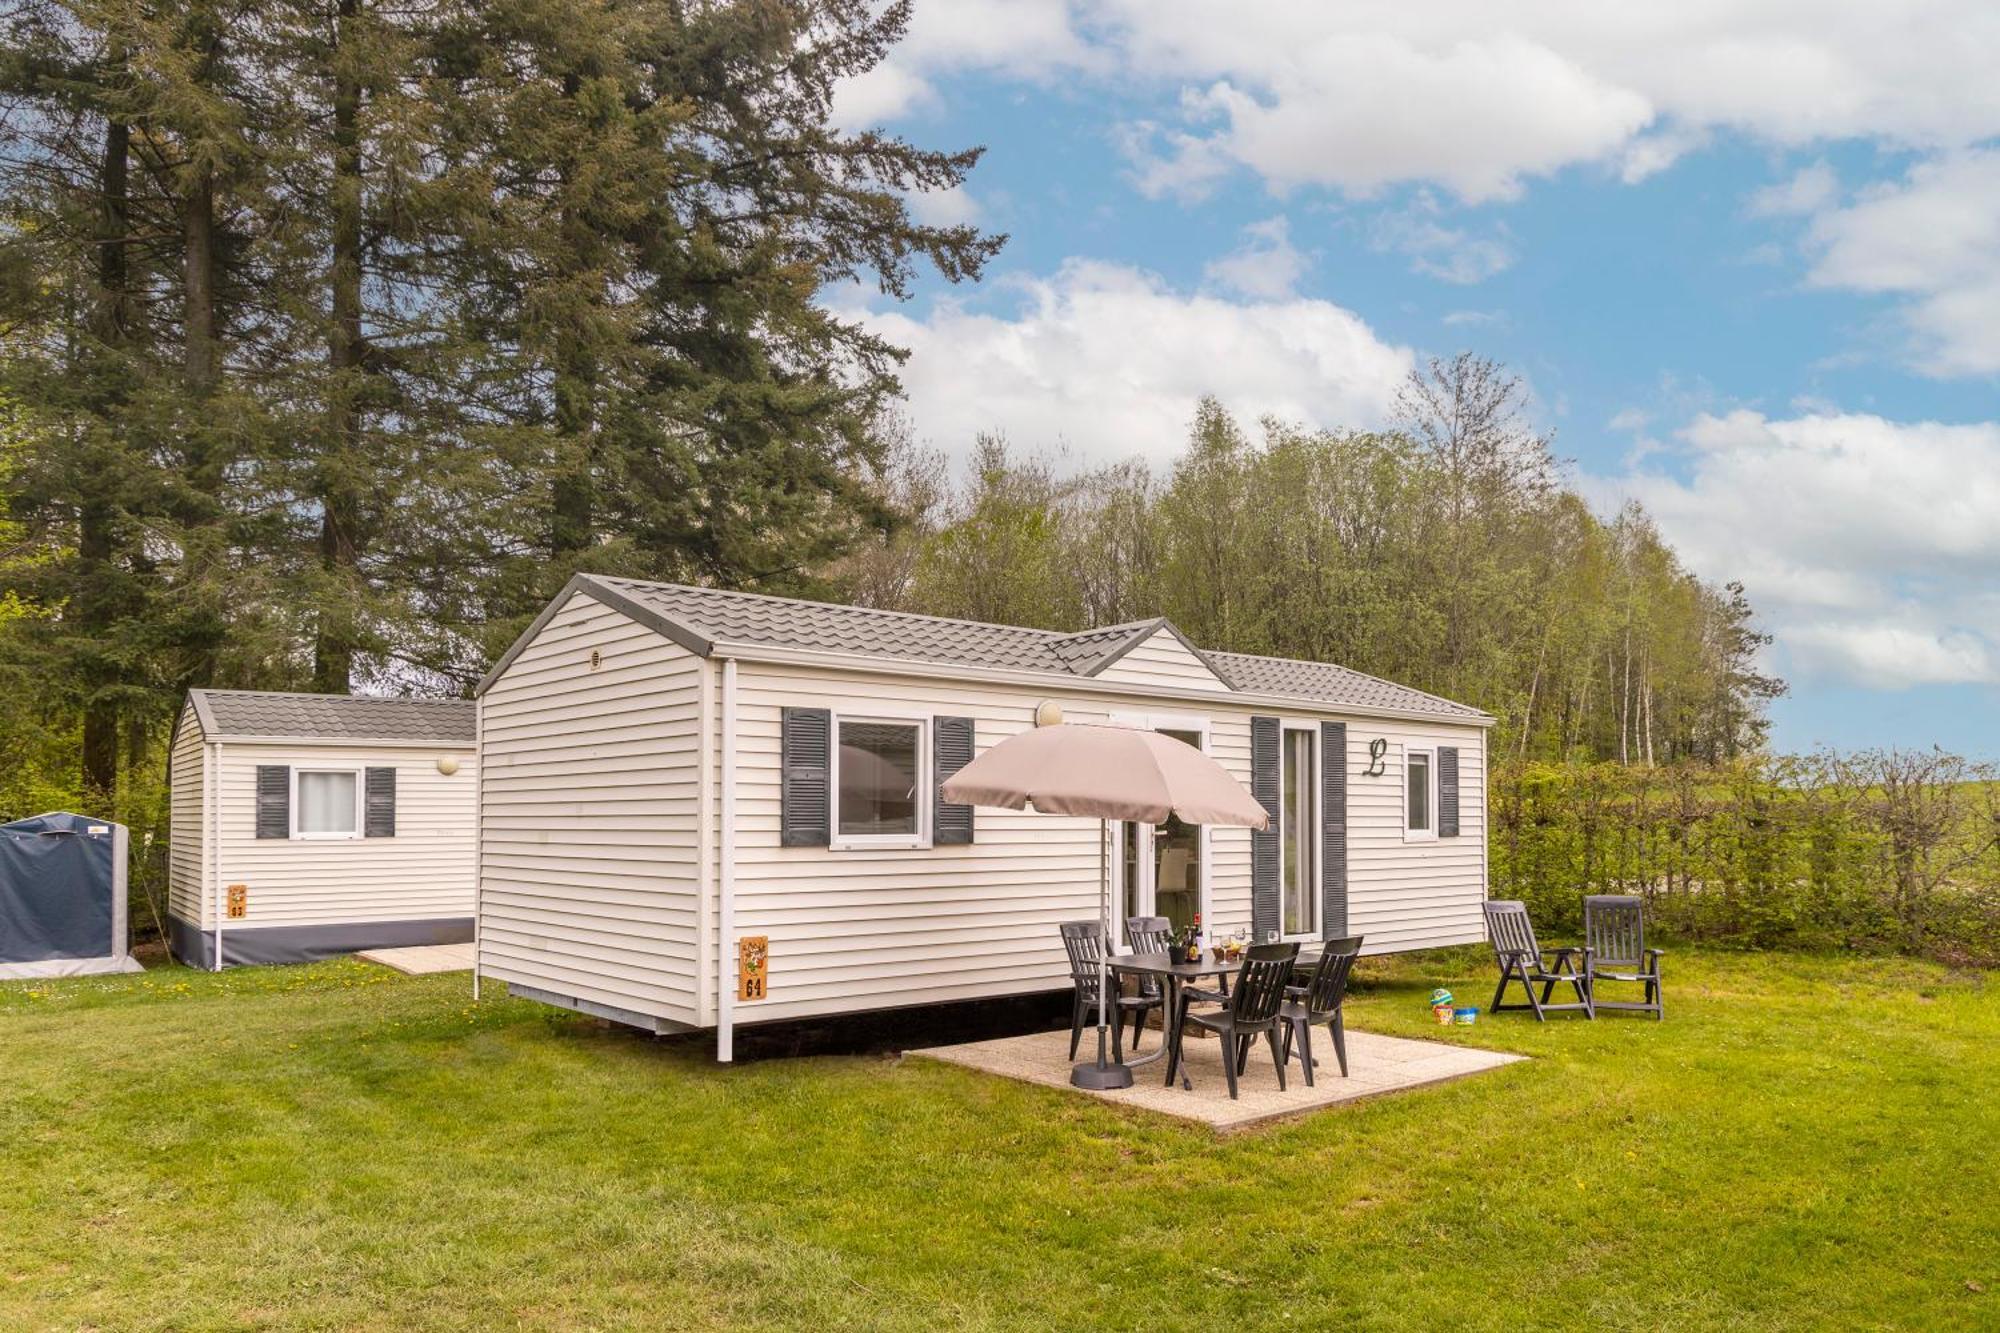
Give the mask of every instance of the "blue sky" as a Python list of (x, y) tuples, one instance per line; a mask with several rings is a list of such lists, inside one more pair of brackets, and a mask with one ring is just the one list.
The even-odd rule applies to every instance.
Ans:
[(905, 377), (916, 435), (955, 455), (982, 429), (1086, 462), (1174, 454), (1196, 397), (1213, 392), (1247, 420), (1266, 412), (1328, 426), (1376, 425), (1412, 360), (1470, 347), (1522, 373), (1584, 492), (1604, 510), (1638, 498), (1698, 573), (1743, 580), (1777, 642), (1769, 664), (1794, 686), (1773, 712), (1778, 747), (1936, 744), (2000, 758), (2000, 277), (2000, 14), (1954, 0), (1825, 8), (1777, 0), (1667, 10), (1581, 4), (1210, 4), (1195, 0), (920, 0), (911, 33), (886, 65), (840, 92), (847, 123), (886, 125), (932, 147), (988, 146), (965, 191), (917, 201), (925, 216), (971, 219), (1012, 239), (976, 289), (929, 281), (902, 307), (865, 293), (835, 298), (914, 351)]

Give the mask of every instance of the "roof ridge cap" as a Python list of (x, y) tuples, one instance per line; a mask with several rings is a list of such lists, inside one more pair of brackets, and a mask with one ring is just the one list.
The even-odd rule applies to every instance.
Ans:
[(1082, 630), (1065, 632), (1057, 631), (1042, 631), (1054, 634), (1059, 639), (1074, 639), (1097, 635), (1105, 635), (1120, 631), (1135, 633), (1143, 628), (1155, 630), (1169, 623), (1168, 618), (1162, 615), (1137, 620), (1097, 626)]
[(936, 624), (947, 624), (1059, 638), (1092, 631), (1062, 631), (976, 620), (817, 599), (633, 578), (617, 575), (582, 574), (584, 580), (621, 583), (638, 587), (753, 599), (761, 601), (821, 607), (915, 620)]
[(476, 701), (450, 696), (390, 695), (244, 689), (216, 687), (189, 687), (189, 694), (207, 697), (226, 696), (322, 700), (333, 700), (349, 702), (387, 702), (462, 705), (471, 705)]
[(1328, 668), (1399, 689), (1455, 708), (1488, 716), (1487, 711), (1451, 698), (1399, 681), (1360, 670), (1344, 664), (1310, 659), (1299, 659), (1260, 654), (1237, 653), (1220, 650), (1202, 650), (1212, 652), (1217, 656), (1289, 665)]

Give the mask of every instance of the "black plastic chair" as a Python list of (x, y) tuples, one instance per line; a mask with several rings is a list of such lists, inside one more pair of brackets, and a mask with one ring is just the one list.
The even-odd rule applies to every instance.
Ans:
[[(1104, 931), (1100, 921), (1060, 923), (1059, 929), (1067, 954), (1074, 988), (1070, 1058), (1074, 1061), (1084, 1029), (1098, 1009), (1099, 963), (1104, 954)], [(1160, 997), (1125, 996), (1118, 993), (1116, 978), (1112, 977), (1108, 1020), (1118, 1057), (1122, 1061), (1122, 1026), (1125, 1014), (1136, 1012), (1140, 1025), (1149, 1011), (1165, 1007)]]
[(1310, 1035), (1313, 1025), (1328, 1026), (1342, 1077), (1349, 1076), (1344, 1040), (1344, 996), (1354, 964), (1358, 958), (1364, 937), (1356, 936), (1327, 941), (1320, 960), (1305, 985), (1289, 987), (1280, 1015), (1286, 1027), (1283, 1048), (1286, 1063), (1290, 1060), (1295, 1040), (1299, 1048), (1307, 1087), (1314, 1087), (1314, 1059)]
[[(1546, 954), (1537, 943), (1524, 901), (1497, 900), (1484, 903), (1485, 924), (1502, 974), (1489, 1013), (1529, 1010), (1542, 1022), (1549, 1012), (1581, 1011), (1589, 1018), (1595, 1018), (1587, 977), (1589, 950), (1565, 947)], [(1526, 993), (1527, 1004), (1502, 1004), (1508, 984), (1518, 981)], [(1571, 985), (1577, 997), (1574, 1002), (1550, 1003), (1552, 994), (1557, 984)], [(1535, 992), (1536, 984), (1543, 986), (1539, 1000)]]
[(1184, 989), (1167, 1074), (1169, 1086), (1182, 1066), (1182, 1045), (1190, 1024), (1215, 1033), (1221, 1040), (1225, 1074), (1231, 1100), (1238, 1099), (1238, 1079), (1247, 1065), (1250, 1047), (1261, 1032), (1269, 1044), (1281, 1091), (1286, 1087), (1285, 1063), (1278, 1034), (1281, 1011), (1299, 947), (1298, 943), (1256, 945), (1249, 952), (1228, 1004), (1219, 1010), (1197, 1013), (1188, 1011), (1189, 1000), (1221, 998), (1215, 993)]
[[(1126, 934), (1129, 947), (1135, 953), (1168, 953), (1171, 921), (1163, 916), (1133, 916), (1126, 919)], [(1164, 984), (1158, 976), (1141, 975), (1137, 979), (1137, 993), (1143, 997), (1150, 997), (1164, 1009)], [(1135, 1012), (1132, 1047), (1136, 1052), (1146, 1019), (1144, 1012)]]
[[(1584, 900), (1586, 986), (1594, 1012), (1605, 1009), (1653, 1013), (1656, 1020), (1663, 1019), (1660, 965), (1662, 950), (1644, 946), (1643, 899), (1635, 895), (1587, 895)], [(1599, 980), (1643, 985), (1645, 998), (1640, 1002), (1603, 1000), (1598, 993)]]

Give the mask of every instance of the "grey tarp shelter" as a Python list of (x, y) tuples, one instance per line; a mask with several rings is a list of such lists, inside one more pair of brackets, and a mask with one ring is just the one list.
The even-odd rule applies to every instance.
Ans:
[(63, 812), (51, 812), (0, 826), (0, 979), (68, 976), (142, 971), (127, 951), (127, 876), (128, 830), (122, 825)]

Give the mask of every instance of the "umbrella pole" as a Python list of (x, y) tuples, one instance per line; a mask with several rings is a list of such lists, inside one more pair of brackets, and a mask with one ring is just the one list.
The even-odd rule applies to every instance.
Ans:
[(1091, 1090), (1106, 1090), (1130, 1087), (1134, 1081), (1131, 1069), (1122, 1063), (1108, 1063), (1106, 1046), (1108, 1025), (1110, 975), (1106, 959), (1115, 941), (1108, 857), (1108, 819), (1100, 819), (1100, 907), (1104, 932), (1098, 965), (1098, 1053), (1096, 1062), (1073, 1065), (1071, 1081), (1074, 1086)]

